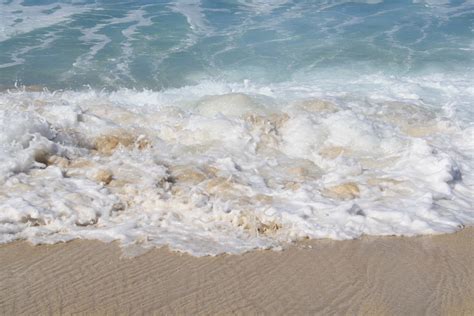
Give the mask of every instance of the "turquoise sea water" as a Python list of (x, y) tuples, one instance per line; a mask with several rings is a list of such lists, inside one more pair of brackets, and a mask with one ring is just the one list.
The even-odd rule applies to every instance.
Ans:
[(0, 84), (7, 88), (16, 83), (26, 85), (43, 85), (54, 89), (77, 88), (87, 85), (97, 88), (145, 88), (154, 90), (195, 84), (204, 80), (241, 81), (246, 79), (257, 83), (350, 79), (363, 75), (374, 75), (402, 77), (442, 75), (460, 80), (471, 75), (474, 65), (473, 50), (474, 2), (470, 0), (427, 0), (361, 1), (323, 0), (318, 1), (264, 0), (218, 1), (200, 0), (152, 1), (3, 1), (0, 8)]

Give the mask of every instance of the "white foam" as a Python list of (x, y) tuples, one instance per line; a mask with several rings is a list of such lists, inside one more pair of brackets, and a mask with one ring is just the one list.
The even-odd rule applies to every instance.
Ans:
[(38, 49), (44, 49), (50, 47), (50, 46), (57, 38), (56, 32), (50, 32), (45, 35), (45, 39), (41, 40), (40, 44), (24, 47), (16, 51), (10, 56), (11, 62), (0, 64), (0, 69), (5, 68), (12, 67), (14, 66), (23, 64), (26, 60), (21, 56), (23, 56), (32, 51)]
[(139, 28), (152, 25), (151, 18), (149, 17), (145, 18), (146, 11), (142, 8), (140, 9), (129, 11), (125, 16), (121, 17), (110, 18), (105, 20), (91, 28), (80, 29), (83, 35), (79, 39), (87, 44), (92, 44), (88, 52), (81, 55), (73, 62), (74, 67), (86, 68), (96, 55), (108, 45), (112, 40), (106, 35), (100, 32), (105, 28), (113, 25), (133, 23), (129, 26), (121, 31), (126, 40), (121, 44), (123, 54), (121, 55), (119, 63), (127, 65), (133, 52), (131, 41), (134, 41), (134, 36)]
[(193, 32), (207, 34), (211, 32), (212, 28), (208, 24), (205, 15), (201, 6), (201, 0), (177, 0), (172, 3), (171, 8), (172, 10), (181, 14), (185, 17), (190, 27)]
[(13, 1), (0, 3), (0, 42), (4, 41), (14, 36), (30, 32), (34, 30), (47, 27), (68, 21), (73, 15), (84, 13), (90, 10), (90, 6), (86, 5), (75, 6), (75, 5), (60, 3), (62, 4), (56, 3), (45, 5), (23, 5), (21, 0), (15, 0)]
[(291, 1), (285, 0), (239, 0), (239, 3), (244, 6), (247, 7), (258, 14), (268, 14), (270, 13), (274, 10), (290, 2)]
[(197, 86), (159, 92), (124, 90), (108, 93), (96, 91), (43, 93), (17, 91), (0, 93), (0, 134), (0, 242), (22, 239), (35, 243), (52, 243), (76, 238), (97, 239), (105, 241), (118, 240), (124, 245), (147, 247), (167, 245), (172, 249), (198, 255), (212, 255), (268, 248), (279, 249), (284, 243), (303, 238), (356, 238), (362, 235), (410, 235), (452, 232), (474, 223), (472, 153), (474, 148), (471, 124), (459, 120), (457, 115), (447, 115), (441, 107), (435, 108), (414, 98), (395, 102), (389, 94), (361, 98), (344, 94), (322, 95), (317, 90), (302, 86), (260, 86), (249, 84), (227, 84), (207, 82)]

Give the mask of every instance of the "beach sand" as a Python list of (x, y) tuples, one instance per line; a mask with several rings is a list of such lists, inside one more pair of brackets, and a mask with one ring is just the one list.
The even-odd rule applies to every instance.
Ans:
[(281, 252), (269, 251), (257, 251), (241, 255), (229, 255), (197, 258), (184, 254), (173, 253), (166, 249), (156, 249), (134, 258), (124, 258), (118, 245), (91, 241), (75, 241), (63, 244), (32, 246), (24, 242), (16, 242), (0, 246), (0, 313), (5, 315), (22, 314), (223, 314), (335, 314), (404, 315), (415, 314), (474, 315), (474, 227), (455, 234), (407, 238), (393, 237), (365, 237), (360, 240), (340, 241), (323, 240), (298, 243)]

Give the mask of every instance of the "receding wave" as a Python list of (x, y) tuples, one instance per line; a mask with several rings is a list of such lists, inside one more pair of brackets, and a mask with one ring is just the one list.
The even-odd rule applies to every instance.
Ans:
[(411, 235), (453, 232), (474, 223), (474, 152), (473, 1), (460, 0), (228, 0), (176, 0), (127, 2), (86, 0), (67, 3), (35, 0), (0, 2), (0, 243), (23, 239), (36, 243), (52, 243), (79, 238), (118, 241), (123, 245), (163, 246), (197, 255), (240, 253), (253, 249), (281, 249), (286, 243), (306, 238), (348, 239), (368, 235)]

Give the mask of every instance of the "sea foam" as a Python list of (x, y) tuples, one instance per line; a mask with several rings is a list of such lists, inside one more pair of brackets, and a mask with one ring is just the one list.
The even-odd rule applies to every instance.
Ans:
[(199, 256), (226, 253), (240, 253), (254, 249), (279, 249), (289, 242), (307, 238), (351, 239), (366, 235), (414, 235), (453, 232), (474, 222), (473, 199), (473, 125), (460, 119), (457, 110), (438, 107), (404, 92), (402, 82), (395, 90), (398, 102), (388, 93), (362, 97), (340, 93), (318, 94), (318, 88), (307, 86), (265, 86), (208, 82), (198, 85), (158, 92), (123, 89), (112, 92), (82, 91), (30, 92), (21, 89), (2, 92), (0, 96), (0, 242), (25, 239), (33, 243), (52, 243), (79, 238), (107, 241), (119, 240), (122, 245), (138, 245), (144, 248), (168, 245), (171, 249)]

